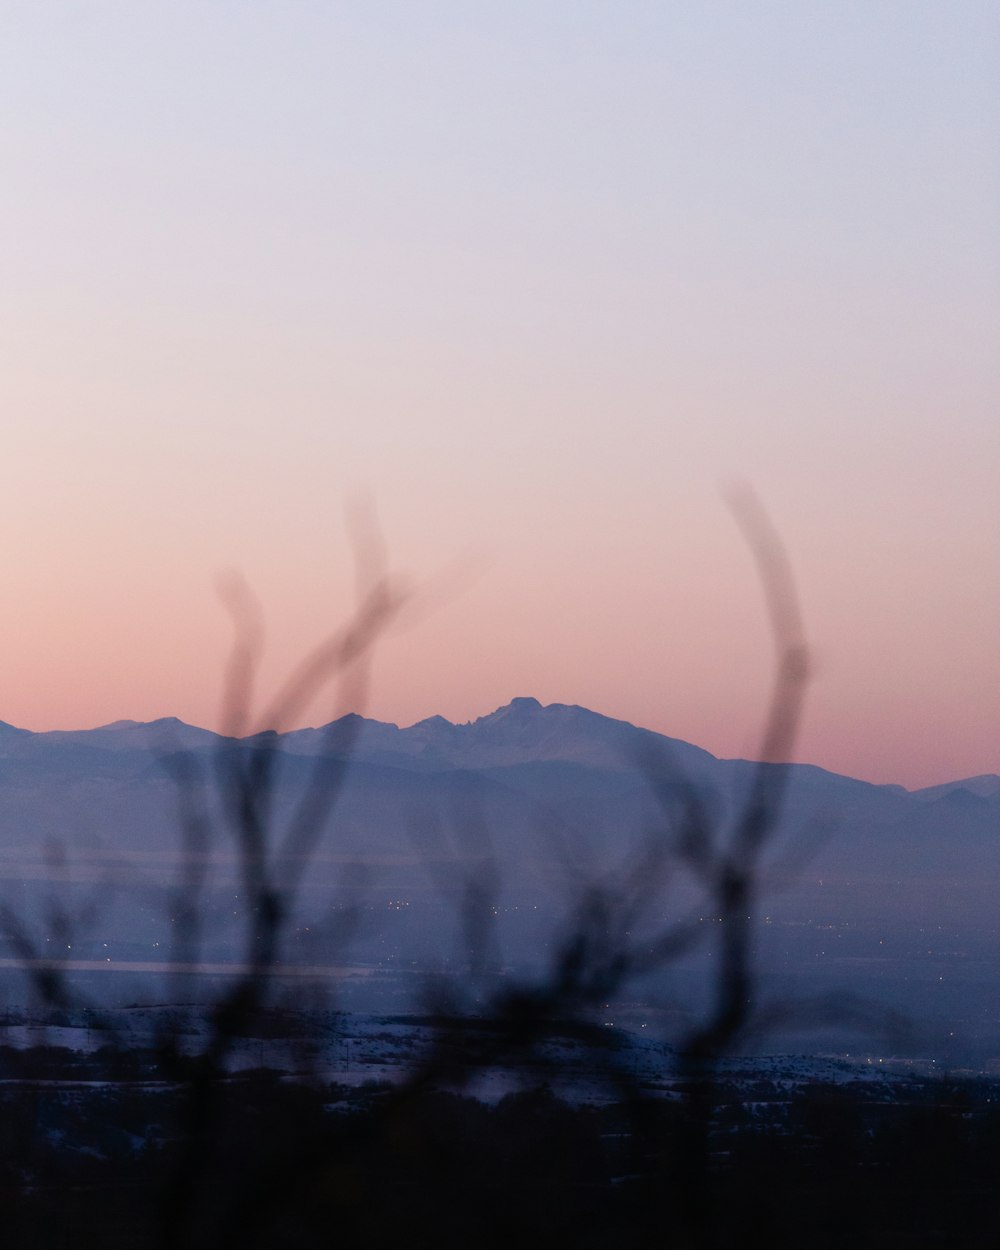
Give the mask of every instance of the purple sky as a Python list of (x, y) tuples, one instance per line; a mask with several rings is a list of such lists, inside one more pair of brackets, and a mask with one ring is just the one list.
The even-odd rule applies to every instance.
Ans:
[(75, 3), (9, 3), (0, 15), (1, 313), (0, 521), (6, 540), (0, 718), (38, 730), (168, 714), (215, 726), (228, 626), (212, 587), (221, 569), (240, 568), (257, 589), (268, 615), (270, 681), (347, 610), (352, 578), (343, 506), (359, 488), (376, 499), (393, 564), (420, 583), (461, 562), (473, 569), (455, 593), (381, 649), (369, 712), (405, 723), (436, 712), (467, 720), (519, 694), (588, 705), (731, 755), (754, 753), (772, 650), (752, 561), (722, 501), (721, 484), (747, 478), (768, 507), (795, 568), (817, 670), (799, 757), (860, 776), (915, 785), (1000, 769), (999, 355), (998, 9), (989, 3), (415, 3)]

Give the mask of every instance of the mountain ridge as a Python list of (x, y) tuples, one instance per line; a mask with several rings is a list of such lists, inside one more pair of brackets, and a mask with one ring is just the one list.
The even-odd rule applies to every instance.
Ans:
[[(404, 726), (352, 712), (320, 726), (283, 731), (263, 730), (229, 742), (257, 746), (276, 746), (292, 755), (317, 756), (334, 748), (339, 755), (349, 744), (337, 744), (338, 734), (351, 730), (350, 752), (358, 758), (409, 769), (494, 768), (559, 760), (622, 771), (641, 771), (655, 764), (688, 780), (701, 781), (716, 764), (736, 771), (756, 767), (753, 759), (723, 759), (696, 745), (575, 704), (543, 704), (532, 696), (518, 696), (490, 712), (464, 722), (453, 722), (438, 714)], [(124, 718), (89, 729), (30, 731), (0, 720), (0, 754), (18, 753), (47, 745), (77, 746), (112, 751), (134, 750), (159, 752), (211, 748), (227, 741), (226, 736), (169, 715), (144, 722)], [(987, 802), (1000, 798), (1000, 774), (982, 774), (911, 789), (892, 783), (869, 782), (804, 761), (788, 761), (793, 774), (818, 776), (873, 787), (935, 803), (958, 790)]]
[[(0, 900), (48, 939), (54, 898), (65, 913), (93, 917), (92, 948), (144, 959), (174, 941), (172, 908), (190, 854), (205, 864), (206, 951), (217, 959), (242, 949), (240, 843), (234, 838), (233, 778), (260, 781), (266, 845), (278, 873), (286, 871), (287, 834), (306, 796), (317, 799), (319, 818), (293, 926), (297, 943), (331, 907), (364, 915), (351, 951), (369, 962), (448, 958), (471, 882), (493, 880), (498, 893), (494, 911), (511, 962), (532, 966), (558, 938), (575, 899), (589, 888), (619, 889), (661, 852), (667, 859), (650, 905), (678, 916), (704, 904), (700, 884), (673, 840), (692, 817), (706, 842), (723, 849), (745, 819), (760, 765), (744, 760), (722, 760), (698, 747), (577, 706), (521, 698), (463, 725), (432, 716), (405, 728), (352, 714), (322, 727), (233, 739), (168, 718), (146, 723), (119, 721), (92, 730), (39, 733), (0, 728)], [(771, 965), (817, 993), (847, 986), (882, 994), (890, 971), (899, 1004), (944, 1022), (963, 1009), (958, 990), (992, 1030), (1000, 978), (995, 974), (995, 884), (1000, 881), (1000, 780), (989, 774), (915, 792), (846, 777), (809, 763), (789, 765), (781, 804), (770, 813), (757, 884), (763, 904), (759, 936)], [(279, 746), (276, 768), (242, 770), (244, 765)], [(352, 766), (339, 767), (348, 746)]]

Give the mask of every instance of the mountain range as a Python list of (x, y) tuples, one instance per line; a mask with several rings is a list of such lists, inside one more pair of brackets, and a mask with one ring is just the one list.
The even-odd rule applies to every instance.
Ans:
[[(621, 879), (657, 839), (670, 839), (677, 798), (697, 793), (714, 840), (727, 838), (758, 766), (746, 760), (720, 760), (701, 748), (578, 707), (519, 698), (467, 725), (432, 717), (406, 728), (353, 715), (319, 728), (233, 740), (170, 718), (144, 723), (121, 721), (88, 731), (29, 732), (0, 722), (0, 902), (44, 950), (53, 941), (52, 916), (76, 917), (75, 951), (114, 951), (119, 958), (145, 958), (171, 941), (169, 896), (185, 858), (179, 832), (195, 812), (206, 832), (205, 937), (214, 958), (225, 958), (237, 940), (241, 918), (239, 859), (219, 764), (277, 753), (270, 854), (280, 847), (289, 815), (305, 793), (323, 791), (350, 749), (344, 787), (312, 854), (296, 912), (302, 957), (321, 958), (308, 948), (309, 917), (364, 903), (369, 917), (353, 938), (357, 958), (399, 960), (454, 944), (461, 899), (474, 873), (489, 869), (493, 901), (514, 960), (544, 950), (582, 890)], [(972, 1012), (968, 1028), (1000, 1032), (996, 885), (1000, 880), (1000, 776), (976, 776), (914, 791), (856, 780), (807, 764), (790, 764), (780, 820), (767, 845), (760, 883), (761, 947), (776, 969), (815, 988), (849, 983), (907, 1003), (924, 995), (941, 1018)], [(677, 860), (653, 909), (666, 916), (699, 906), (699, 887)]]
[[(248, 746), (275, 746), (292, 755), (314, 756), (329, 751), (349, 726), (358, 732), (351, 752), (356, 761), (422, 771), (471, 770), (559, 761), (618, 771), (633, 771), (647, 761), (651, 752), (665, 753), (675, 767), (694, 775), (706, 775), (713, 769), (745, 769), (750, 761), (719, 759), (700, 747), (571, 704), (542, 704), (532, 697), (520, 697), (488, 714), (468, 723), (455, 723), (436, 715), (406, 727), (353, 714), (321, 727), (294, 730), (282, 734), (260, 733), (241, 741)], [(0, 759), (12, 760), (63, 755), (65, 749), (106, 752), (163, 752), (212, 750), (232, 740), (169, 716), (149, 722), (121, 720), (89, 730), (33, 732), (0, 721)], [(897, 785), (873, 787), (931, 802), (960, 790), (988, 801), (1000, 795), (1000, 775), (990, 774), (960, 779), (909, 792)], [(792, 763), (792, 774), (825, 775), (833, 786), (841, 782), (868, 787), (873, 785), (808, 765)]]
[[(233, 740), (169, 717), (150, 722), (120, 721), (91, 730), (35, 733), (0, 722), (0, 855), (59, 840), (94, 849), (169, 853), (177, 826), (176, 764), (195, 765), (205, 783), (204, 802), (218, 802), (215, 763), (220, 757), (274, 750), (280, 759), (278, 821), (283, 803), (292, 803), (324, 760), (351, 759), (344, 793), (323, 845), (326, 851), (410, 853), (413, 847), (400, 831), (414, 813), (453, 825), (471, 801), (491, 831), (499, 854), (545, 826), (613, 853), (666, 818), (662, 794), (689, 788), (702, 796), (722, 837), (758, 768), (751, 760), (720, 760), (699, 747), (575, 706), (519, 698), (466, 725), (434, 716), (406, 728), (352, 714), (325, 726)], [(778, 842), (817, 843), (808, 874), (840, 866), (850, 878), (918, 879), (947, 869), (946, 877), (981, 870), (1000, 844), (1000, 775), (976, 776), (909, 792), (898, 785), (875, 785), (806, 764), (789, 764)]]

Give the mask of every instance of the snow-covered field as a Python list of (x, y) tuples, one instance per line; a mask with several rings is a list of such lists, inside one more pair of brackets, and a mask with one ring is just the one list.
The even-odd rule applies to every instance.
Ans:
[[(268, 1012), (256, 1026), (227, 1046), (225, 1064), (231, 1073), (266, 1067), (299, 1077), (351, 1086), (380, 1082), (396, 1085), (423, 1071), (432, 1071), (434, 1082), (490, 1102), (523, 1088), (547, 1084), (562, 1098), (575, 1103), (609, 1102), (620, 1098), (626, 1085), (653, 1097), (674, 1097), (681, 1082), (675, 1051), (664, 1041), (620, 1028), (588, 1034), (555, 1027), (545, 1039), (520, 1052), (504, 1052), (497, 1035), (478, 1021), (443, 1026), (427, 1017), (338, 1012), (318, 1009)], [(169, 1038), (184, 1055), (204, 1054), (212, 1037), (212, 1021), (203, 1006), (186, 1004), (122, 1007), (99, 1012), (83, 1009), (8, 1013), (0, 1022), (0, 1048), (56, 1047), (81, 1055), (95, 1055), (107, 1046), (121, 1051), (152, 1052)], [(839, 1084), (859, 1082), (888, 1085), (908, 1076), (928, 1076), (937, 1071), (933, 1061), (913, 1061), (881, 1054), (732, 1056), (718, 1066), (717, 1079), (748, 1088), (765, 1081), (774, 1092), (814, 1083)]]

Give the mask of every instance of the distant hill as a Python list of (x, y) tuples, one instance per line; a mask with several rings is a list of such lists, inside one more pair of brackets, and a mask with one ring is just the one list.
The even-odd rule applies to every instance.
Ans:
[(915, 797), (931, 801), (957, 793), (965, 793), (987, 800), (995, 798), (1000, 794), (1000, 776), (993, 774), (985, 774), (921, 789), (914, 792)]

